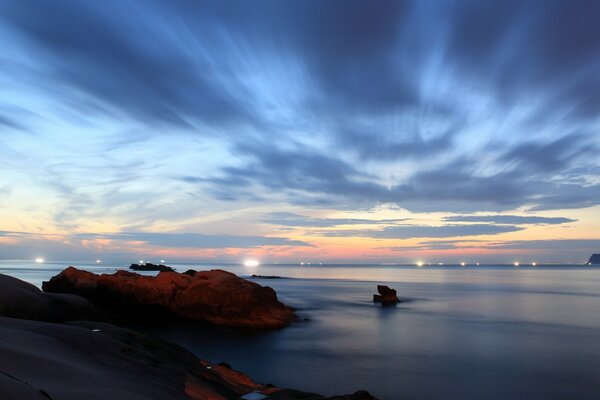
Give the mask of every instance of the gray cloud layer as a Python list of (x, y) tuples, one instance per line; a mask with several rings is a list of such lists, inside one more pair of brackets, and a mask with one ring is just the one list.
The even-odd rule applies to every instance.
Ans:
[(313, 218), (289, 212), (276, 212), (272, 213), (269, 213), (262, 221), (269, 224), (294, 227), (314, 227), (318, 228), (327, 227), (332, 227), (342, 225), (369, 225), (394, 224), (407, 220), (405, 219), (382, 219), (378, 220), (370, 219), (342, 218)]
[(452, 216), (443, 218), (444, 221), (455, 222), (480, 222), (502, 224), (525, 225), (525, 224), (544, 225), (562, 224), (577, 221), (573, 219), (561, 217), (551, 217), (529, 216), (503, 215), (488, 215), (478, 216), (464, 215), (462, 216)]
[(517, 226), (505, 225), (483, 224), (471, 224), (467, 225), (424, 226), (411, 225), (393, 226), (384, 228), (380, 230), (347, 230), (325, 231), (320, 232), (319, 235), (330, 237), (365, 237), (387, 239), (431, 238), (438, 238), (457, 237), (487, 235), (494, 235), (498, 234), (518, 231), (524, 229)]

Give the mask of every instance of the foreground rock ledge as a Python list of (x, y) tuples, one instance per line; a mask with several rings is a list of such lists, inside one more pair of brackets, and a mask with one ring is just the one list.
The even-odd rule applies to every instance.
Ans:
[(81, 296), (89, 300), (105, 313), (108, 318), (116, 322), (155, 322), (173, 319), (198, 320), (225, 327), (256, 329), (271, 329), (282, 328), (296, 319), (293, 309), (278, 301), (275, 290), (238, 277), (234, 274), (221, 270), (202, 271), (191, 274), (182, 274), (174, 272), (160, 272), (156, 277), (144, 276), (126, 271), (119, 271), (112, 275), (104, 274), (100, 275), (70, 267), (43, 284), (43, 292), (69, 293)]
[(213, 364), (199, 359), (181, 347), (126, 329), (100, 322), (49, 323), (0, 317), (0, 399), (5, 400), (175, 400), (237, 400), (251, 398), (262, 398), (271, 400), (375, 400), (372, 396), (363, 391), (350, 395), (329, 397), (257, 383), (244, 374), (234, 370), (226, 364)]

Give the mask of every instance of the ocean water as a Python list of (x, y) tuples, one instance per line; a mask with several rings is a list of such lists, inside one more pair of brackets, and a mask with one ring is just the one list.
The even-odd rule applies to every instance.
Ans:
[[(281, 330), (251, 335), (194, 325), (164, 326), (144, 329), (151, 333), (184, 346), (202, 358), (215, 362), (224, 361), (261, 382), (331, 395), (366, 389), (383, 400), (421, 399), (600, 399), (600, 268), (584, 266), (465, 266), (430, 267), (394, 266), (297, 266), (271, 265), (250, 269), (235, 265), (186, 265), (179, 268), (209, 269), (217, 266), (246, 277), (252, 274), (285, 276), (290, 279), (255, 279), (258, 283), (273, 287), (282, 301), (299, 309), (298, 314), (308, 319)], [(0, 262), (0, 273), (12, 275), (38, 285), (64, 268), (66, 264), (35, 264), (19, 262)], [(382, 307), (372, 303), (372, 295), (376, 290), (376, 284), (386, 284), (396, 289), (403, 302), (394, 307)], [(77, 265), (95, 272), (112, 272), (117, 266)]]

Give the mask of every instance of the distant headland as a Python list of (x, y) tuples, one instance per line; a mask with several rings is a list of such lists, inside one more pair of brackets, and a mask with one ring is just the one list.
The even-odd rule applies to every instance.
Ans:
[(588, 264), (600, 264), (600, 254), (592, 254), (588, 262)]

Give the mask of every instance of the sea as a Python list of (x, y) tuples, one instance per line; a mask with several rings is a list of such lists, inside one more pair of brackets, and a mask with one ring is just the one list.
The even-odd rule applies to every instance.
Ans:
[[(464, 265), (425, 266), (379, 265), (262, 265), (251, 268), (233, 264), (186, 264), (173, 266), (182, 272), (188, 269), (223, 269), (247, 278), (253, 274), (282, 276), (282, 279), (253, 278), (258, 284), (274, 287), (281, 301), (296, 308), (302, 320), (285, 329), (251, 334), (191, 324), (143, 327), (148, 333), (179, 344), (202, 358), (216, 363), (223, 361), (260, 382), (331, 395), (366, 389), (381, 400), (516, 399), (600, 399), (600, 268), (580, 265)], [(98, 273), (114, 273), (118, 265), (4, 261), (0, 265), (0, 273), (11, 275), (37, 285), (71, 265)], [(402, 302), (395, 306), (383, 307), (371, 301), (379, 283), (396, 289)]]

